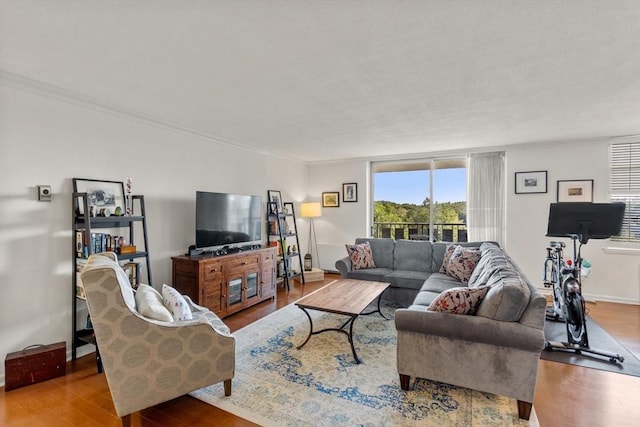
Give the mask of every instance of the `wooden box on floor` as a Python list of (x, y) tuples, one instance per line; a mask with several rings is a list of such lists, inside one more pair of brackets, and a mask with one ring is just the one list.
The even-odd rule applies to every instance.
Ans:
[(323, 281), (324, 279), (324, 271), (320, 269), (316, 268), (314, 268), (310, 271), (303, 271), (305, 282), (310, 282)]
[(5, 359), (5, 390), (9, 391), (17, 388), (66, 375), (66, 342), (60, 342), (49, 345), (44, 345), (26, 349), (8, 354)]

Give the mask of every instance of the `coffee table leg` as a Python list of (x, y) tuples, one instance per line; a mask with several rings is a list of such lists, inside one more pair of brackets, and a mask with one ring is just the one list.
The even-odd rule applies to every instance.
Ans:
[(305, 308), (301, 307), (299, 307), (307, 316), (309, 320), (310, 326), (309, 334), (306, 339), (302, 344), (297, 347), (297, 349), (301, 349), (309, 340), (313, 334), (313, 324), (311, 316), (309, 314)]
[[(346, 334), (348, 338), (351, 347), (352, 353), (356, 363), (360, 364), (361, 362), (357, 355), (353, 341), (353, 326), (354, 320), (359, 316), (352, 316), (339, 328), (328, 328), (317, 331), (313, 331), (313, 324), (312, 319), (310, 315), (307, 310), (303, 307), (299, 307), (307, 316), (309, 320), (310, 326), (309, 334), (305, 340), (301, 345), (297, 346), (297, 349), (301, 349), (310, 339), (312, 335), (318, 334), (324, 332), (330, 331), (334, 331)], [(344, 328), (349, 324), (349, 332), (345, 331)]]
[(349, 342), (351, 346), (353, 356), (357, 364), (360, 364), (361, 362), (356, 353), (356, 352), (353, 341), (353, 326), (354, 322), (357, 317), (358, 316), (355, 316), (351, 318), (348, 336)]
[(378, 313), (386, 320), (391, 320), (385, 316), (382, 312), (380, 307), (382, 294), (381, 293), (378, 297), (377, 302), (377, 310), (365, 313), (361, 313), (361, 315), (368, 315)]

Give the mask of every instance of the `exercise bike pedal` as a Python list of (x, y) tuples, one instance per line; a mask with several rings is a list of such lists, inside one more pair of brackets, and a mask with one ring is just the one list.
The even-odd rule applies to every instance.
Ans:
[(556, 321), (560, 321), (564, 322), (564, 318), (554, 311), (553, 308), (548, 308), (546, 311), (546, 320)]

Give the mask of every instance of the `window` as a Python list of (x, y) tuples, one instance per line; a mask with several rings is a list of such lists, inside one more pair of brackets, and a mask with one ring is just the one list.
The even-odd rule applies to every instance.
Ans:
[(446, 159), (421, 159), (387, 162), (377, 162), (372, 164), (373, 199), (373, 220), (372, 237), (391, 237), (397, 239), (420, 239), (436, 241), (462, 242), (467, 240), (466, 215), (466, 202), (467, 160), (459, 157)]
[(612, 237), (612, 240), (634, 242), (640, 242), (640, 142), (631, 142), (614, 144), (610, 145), (610, 196), (612, 202), (624, 202), (626, 205), (625, 214), (620, 235)]

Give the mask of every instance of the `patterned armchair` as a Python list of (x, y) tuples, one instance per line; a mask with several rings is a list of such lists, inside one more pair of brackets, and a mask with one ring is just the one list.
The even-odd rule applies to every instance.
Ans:
[(106, 377), (116, 411), (124, 426), (131, 424), (129, 414), (224, 380), (225, 396), (231, 395), (231, 382), (235, 369), (235, 341), (228, 328), (215, 314), (205, 308), (196, 305), (185, 296), (193, 312), (193, 320), (170, 322), (159, 321), (147, 318), (138, 313), (133, 292), (126, 274), (118, 264), (116, 255), (112, 253), (91, 255), (81, 274), (87, 297), (87, 302)]

